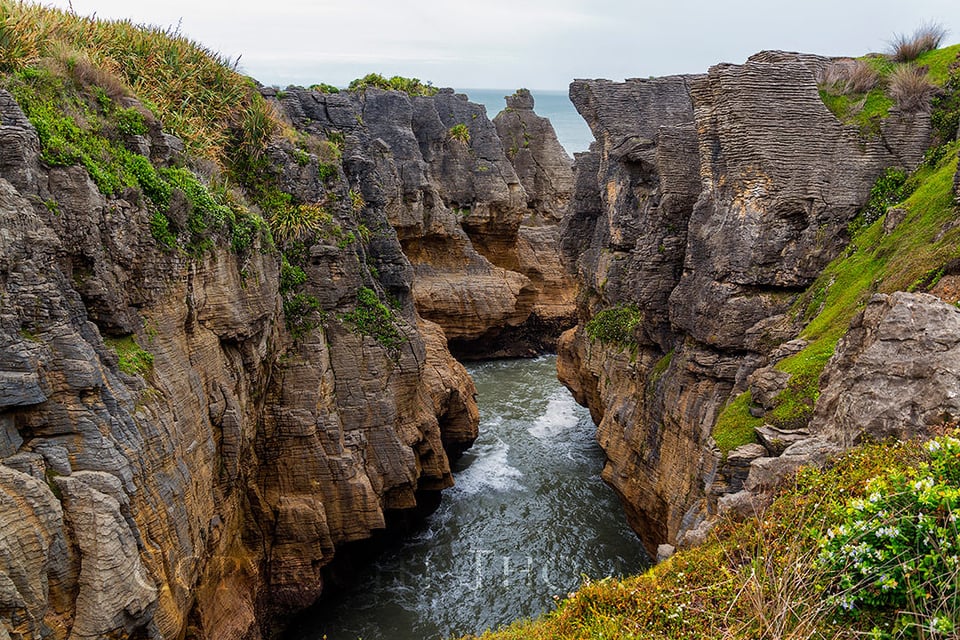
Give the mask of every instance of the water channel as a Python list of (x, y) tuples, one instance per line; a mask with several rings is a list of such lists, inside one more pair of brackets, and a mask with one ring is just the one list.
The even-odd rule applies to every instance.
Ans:
[(616, 496), (599, 478), (604, 458), (595, 440), (595, 429), (586, 410), (578, 406), (556, 379), (554, 356), (525, 360), (501, 360), (468, 365), (476, 384), (481, 415), (480, 438), (454, 466), (456, 486), (444, 492), (441, 505), (420, 529), (383, 552), (374, 562), (359, 570), (353, 585), (300, 618), (285, 636), (293, 640), (435, 640), (473, 633), (553, 609), (554, 599), (576, 589), (583, 579), (636, 573), (649, 564), (642, 547), (626, 523)]

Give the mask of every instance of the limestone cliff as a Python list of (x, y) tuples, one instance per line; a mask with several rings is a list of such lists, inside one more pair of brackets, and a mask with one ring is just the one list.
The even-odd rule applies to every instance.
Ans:
[[(349, 173), (361, 159), (349, 155), (323, 176), (317, 155), (276, 137), (264, 151), (270, 175), (303, 200), (325, 202), (323, 224), (276, 237), (284, 258), (265, 233), (254, 233), (247, 248), (202, 227), (203, 188), (178, 167), (204, 167), (182, 153), (183, 145), (151, 120), (149, 131), (129, 137), (126, 144), (187, 186), (172, 190), (166, 217), (135, 187), (106, 196), (82, 166), (52, 166), (42, 158), (39, 134), (8, 92), (0, 92), (0, 532), (0, 636), (15, 638), (255, 638), (274, 614), (308, 606), (323, 590), (322, 570), (341, 545), (383, 529), (390, 511), (414, 509), (421, 495), (452, 485), (447, 453), (462, 450), (475, 439), (478, 417), (472, 381), (448, 352), (441, 328), (418, 315), (413, 305), (414, 269), (404, 255), (369, 175)], [(164, 247), (162, 231), (175, 242), (189, 234), (205, 233), (201, 245)], [(363, 188), (370, 203), (351, 203), (350, 187)], [(143, 162), (135, 164), (148, 178), (156, 174)], [(288, 275), (295, 251), (301, 271)], [(322, 143), (302, 133), (309, 149)]]
[[(754, 443), (728, 453), (717, 446), (712, 435), (721, 412), (744, 391), (752, 390), (755, 404), (769, 381), (771, 397), (784, 389), (791, 377), (773, 366), (806, 347), (807, 341), (792, 341), (807, 320), (795, 311), (800, 298), (850, 241), (848, 226), (866, 202), (876, 179), (888, 167), (914, 168), (920, 161), (930, 136), (929, 113), (893, 110), (871, 133), (840, 121), (821, 100), (815, 77), (831, 60), (810, 55), (764, 52), (739, 65), (718, 65), (705, 74), (630, 81), (577, 80), (571, 86), (569, 95), (597, 138), (589, 153), (577, 155), (575, 194), (561, 238), (564, 255), (581, 284), (580, 326), (561, 338), (559, 375), (580, 401), (590, 407), (608, 460), (602, 475), (621, 495), (631, 522), (652, 552), (659, 543), (692, 540), (705, 517), (717, 510), (719, 497), (740, 492), (755, 458), (777, 455)], [(591, 321), (606, 320), (603, 309), (620, 309), (633, 320), (620, 341), (587, 336)], [(766, 377), (751, 376), (760, 369), (775, 371)], [(763, 405), (750, 410), (762, 416)]]
[(409, 96), (401, 92), (376, 89), (330, 94), (291, 88), (279, 94), (283, 111), (299, 129), (323, 136), (345, 135), (344, 165), (347, 179), (368, 205), (384, 212), (413, 268), (415, 305), (420, 316), (440, 325), (454, 352), (464, 357), (522, 355), (553, 348), (555, 337), (573, 323), (575, 285), (561, 265), (557, 249), (558, 221), (570, 196), (572, 181), (570, 162), (548, 121), (533, 114), (533, 98), (525, 90), (508, 99), (509, 108), (491, 123), (482, 107), (448, 89), (431, 96)]

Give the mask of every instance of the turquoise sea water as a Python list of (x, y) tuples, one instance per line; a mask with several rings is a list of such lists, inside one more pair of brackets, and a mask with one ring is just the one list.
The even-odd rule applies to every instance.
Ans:
[[(567, 91), (549, 91), (531, 90), (535, 103), (535, 112), (539, 115), (549, 118), (557, 133), (560, 142), (571, 156), (575, 153), (588, 150), (590, 144), (594, 139), (590, 129), (569, 100)], [(504, 96), (512, 94), (515, 90), (501, 89), (457, 89), (457, 91), (468, 95), (471, 101), (484, 105), (491, 120), (506, 106)]]

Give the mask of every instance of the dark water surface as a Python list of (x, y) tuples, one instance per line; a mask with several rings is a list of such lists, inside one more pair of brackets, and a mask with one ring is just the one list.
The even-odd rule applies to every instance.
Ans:
[(325, 602), (298, 621), (287, 637), (297, 640), (372, 640), (430, 640), (477, 632), (553, 609), (553, 595), (564, 595), (578, 587), (584, 576), (592, 578), (635, 573), (643, 569), (648, 561), (637, 538), (627, 526), (615, 494), (599, 478), (604, 458), (594, 439), (595, 429), (586, 410), (578, 406), (556, 379), (554, 356), (533, 359), (485, 362), (467, 366), (477, 385), (481, 414), (480, 439), (455, 465), (456, 487), (443, 492), (442, 504), (419, 531), (387, 550), (357, 575), (355, 586)]

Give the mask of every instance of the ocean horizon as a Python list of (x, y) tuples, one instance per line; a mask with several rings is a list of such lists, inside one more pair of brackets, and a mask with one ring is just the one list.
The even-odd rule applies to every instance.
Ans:
[[(572, 158), (575, 153), (587, 151), (594, 138), (590, 129), (569, 100), (567, 92), (560, 90), (530, 90), (535, 102), (534, 110), (537, 114), (550, 120), (557, 134), (558, 140)], [(466, 94), (471, 101), (485, 106), (488, 116), (491, 120), (506, 107), (505, 97), (514, 93), (515, 89), (456, 89), (457, 92)]]

